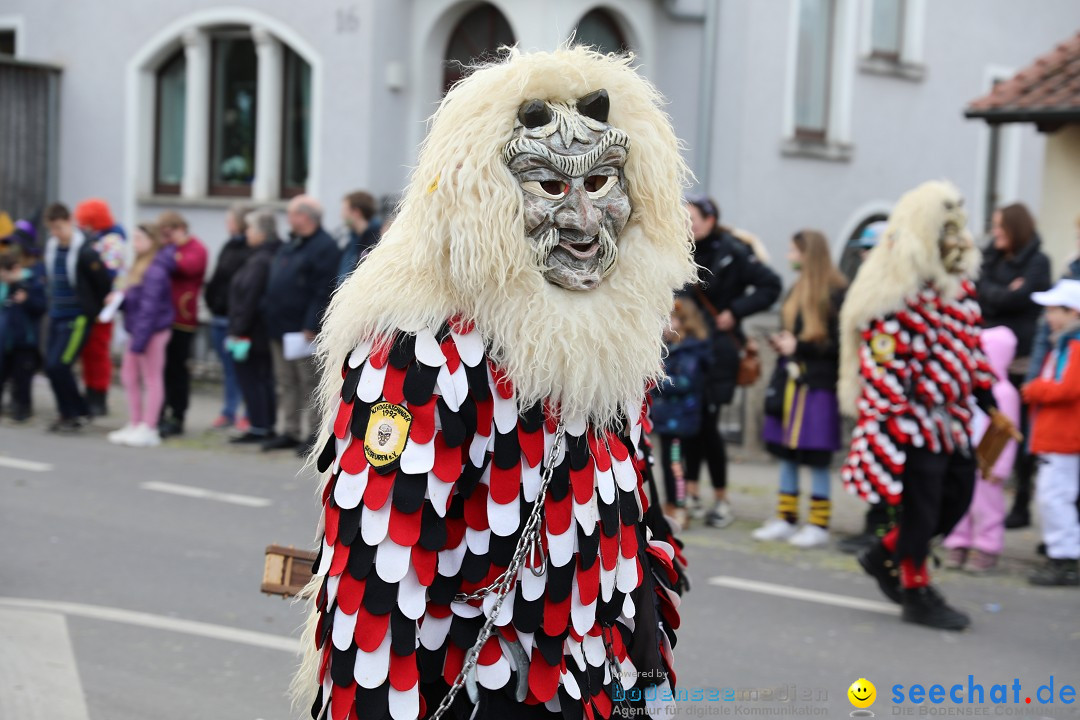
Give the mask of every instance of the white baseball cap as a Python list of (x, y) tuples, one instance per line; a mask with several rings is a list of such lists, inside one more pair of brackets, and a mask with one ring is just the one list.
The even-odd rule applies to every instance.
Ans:
[(1065, 307), (1080, 312), (1080, 281), (1064, 279), (1057, 282), (1050, 290), (1043, 292), (1036, 292), (1031, 295), (1032, 300), (1037, 304), (1048, 307)]

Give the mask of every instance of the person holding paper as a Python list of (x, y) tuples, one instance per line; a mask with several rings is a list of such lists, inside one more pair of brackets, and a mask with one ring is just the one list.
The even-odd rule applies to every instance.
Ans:
[[(291, 199), (287, 210), (290, 238), (274, 255), (262, 304), (264, 316), (269, 331), (279, 403), (283, 413), (283, 432), (263, 445), (265, 450), (296, 449), (304, 456), (313, 445), (319, 424), (313, 396), (316, 385), (316, 368), (310, 353), (285, 353), (285, 335), (301, 332), (308, 343), (313, 341), (321, 328), (322, 321), (335, 281), (341, 253), (335, 241), (321, 226), (323, 207), (314, 197), (302, 195)], [(308, 435), (302, 435), (302, 415), (308, 416)]]

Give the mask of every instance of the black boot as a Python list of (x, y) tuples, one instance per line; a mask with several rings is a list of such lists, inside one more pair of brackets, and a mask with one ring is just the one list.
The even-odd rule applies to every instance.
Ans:
[(902, 593), (899, 580), (899, 570), (895, 556), (886, 549), (882, 543), (878, 541), (858, 553), (857, 558), (864, 571), (876, 580), (881, 590), (889, 599), (898, 604), (902, 603)]
[(1026, 497), (1021, 504), (1021, 496), (1017, 494), (1017, 499), (1004, 521), (1004, 525), (1006, 529), (1018, 529), (1027, 527), (1031, 525), (1030, 513), (1028, 507)]
[(970, 626), (970, 618), (964, 613), (949, 606), (939, 592), (931, 586), (915, 588), (907, 588), (902, 591), (902, 621), (938, 629), (960, 631)]
[(1029, 582), (1034, 585), (1043, 586), (1080, 586), (1080, 570), (1078, 570), (1078, 559), (1057, 559), (1049, 558), (1046, 563), (1029, 577)]
[(179, 436), (184, 434), (184, 422), (182, 418), (167, 417), (159, 423), (159, 433), (162, 438)]
[(90, 418), (103, 417), (108, 414), (107, 405), (107, 396), (106, 392), (87, 388), (86, 393), (87, 406)]
[(1018, 529), (1027, 527), (1031, 525), (1030, 509), (1029, 508), (1033, 484), (1032, 480), (1036, 470), (1036, 457), (1023, 453), (1017, 460), (1015, 473), (1016, 479), (1014, 502), (1004, 522), (1005, 529)]

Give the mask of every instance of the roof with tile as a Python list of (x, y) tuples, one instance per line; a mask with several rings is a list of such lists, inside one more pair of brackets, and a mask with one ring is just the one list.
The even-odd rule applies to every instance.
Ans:
[(1010, 79), (997, 83), (991, 92), (971, 102), (965, 110), (965, 117), (985, 119), (988, 123), (1029, 122), (1053, 124), (1080, 122), (1080, 31), (1061, 43)]

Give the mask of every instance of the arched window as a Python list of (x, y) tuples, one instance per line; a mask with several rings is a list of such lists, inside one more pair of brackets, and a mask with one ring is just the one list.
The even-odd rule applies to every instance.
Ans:
[(183, 173), (186, 85), (186, 62), (183, 50), (178, 50), (158, 70), (156, 79), (154, 192), (160, 194), (179, 194)]
[(487, 2), (477, 7), (465, 15), (456, 25), (450, 36), (445, 57), (443, 92), (447, 91), (458, 81), (467, 75), (469, 66), (481, 61), (489, 61), (499, 58), (498, 47), (512, 45), (515, 41), (513, 33), (506, 19), (499, 10)]
[(312, 72), (308, 61), (264, 28), (245, 24), (219, 24), (186, 31), (182, 47), (152, 70), (155, 77), (153, 171), (153, 193), (162, 195), (209, 196), (252, 196), (259, 200), (287, 198), (304, 192), (308, 180), (311, 148)]
[(604, 53), (619, 52), (625, 52), (630, 49), (623, 33), (615, 19), (609, 11), (601, 9), (595, 9), (587, 13), (579, 22), (575, 36), (576, 43), (589, 45)]

